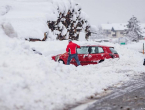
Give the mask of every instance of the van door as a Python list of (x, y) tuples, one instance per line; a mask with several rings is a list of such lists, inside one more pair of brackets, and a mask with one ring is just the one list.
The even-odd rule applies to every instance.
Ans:
[(86, 57), (86, 61), (89, 63), (87, 64), (96, 64), (100, 62), (100, 61), (105, 59), (104, 51), (102, 47), (94, 46), (95, 47), (91, 47), (91, 51), (87, 58)]
[[(79, 61), (80, 61), (81, 65), (86, 65), (87, 64), (86, 59), (85, 55), (86, 57), (88, 53), (88, 47), (86, 46), (81, 46), (81, 48), (77, 48), (77, 52)], [(71, 64), (77, 65), (77, 64), (74, 58), (71, 60)]]

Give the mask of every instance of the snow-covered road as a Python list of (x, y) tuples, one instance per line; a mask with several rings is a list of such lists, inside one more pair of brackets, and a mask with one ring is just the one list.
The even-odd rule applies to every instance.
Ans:
[(145, 87), (145, 73), (143, 73), (141, 74), (127, 83), (122, 86), (123, 87), (116, 88), (112, 88), (112, 92), (106, 96), (102, 97), (101, 98), (96, 100), (93, 104), (88, 106), (89, 107), (84, 108), (84, 110), (122, 110), (120, 109), (125, 110), (144, 110), (145, 108), (145, 95), (144, 91)]

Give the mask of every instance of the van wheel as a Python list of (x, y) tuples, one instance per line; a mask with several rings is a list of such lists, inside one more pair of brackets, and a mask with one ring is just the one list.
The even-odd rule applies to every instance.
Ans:
[(100, 60), (99, 63), (103, 62), (105, 60)]
[(59, 59), (58, 62), (62, 64), (65, 64), (63, 60)]

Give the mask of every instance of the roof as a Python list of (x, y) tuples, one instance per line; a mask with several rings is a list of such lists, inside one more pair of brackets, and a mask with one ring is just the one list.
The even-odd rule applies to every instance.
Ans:
[(104, 47), (112, 47), (114, 46), (110, 46), (100, 45), (83, 45), (80, 47), (85, 46), (93, 46)]
[(113, 27), (114, 29), (115, 30), (123, 30), (127, 29), (126, 25), (128, 24), (126, 23), (113, 23), (111, 24), (103, 24), (101, 25), (102, 29), (111, 30)]

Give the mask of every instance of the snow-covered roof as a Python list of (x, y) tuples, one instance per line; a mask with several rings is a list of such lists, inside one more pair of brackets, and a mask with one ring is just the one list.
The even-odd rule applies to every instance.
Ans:
[[(113, 23), (111, 24), (103, 24), (101, 25), (102, 29), (108, 30), (112, 30), (110, 29), (114, 28), (114, 30), (123, 30), (127, 29), (127, 25), (126, 27), (127, 23)], [(141, 23), (139, 24), (141, 28), (142, 33), (143, 31), (144, 33), (141, 35), (145, 36), (145, 27), (145, 23)]]
[(108, 30), (112, 30), (110, 29), (114, 28), (114, 30), (123, 30), (127, 29), (126, 25), (128, 24), (126, 23), (113, 23), (109, 24), (103, 24), (101, 25), (102, 29)]

